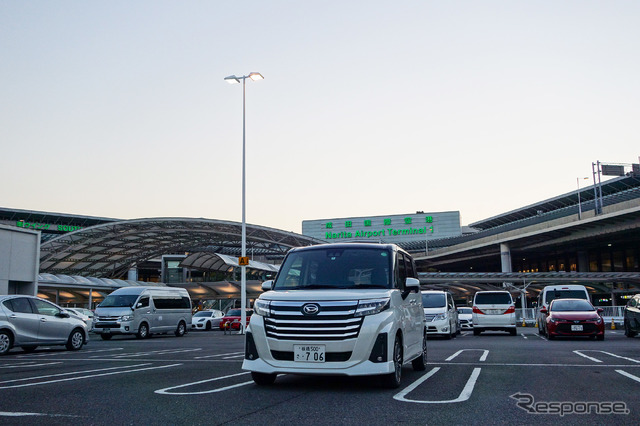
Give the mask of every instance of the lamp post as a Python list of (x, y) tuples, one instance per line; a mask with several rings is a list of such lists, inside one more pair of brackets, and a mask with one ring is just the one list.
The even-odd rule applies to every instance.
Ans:
[[(242, 148), (242, 227), (241, 256), (244, 260), (246, 257), (246, 187), (245, 181), (246, 169), (246, 138), (245, 115), (245, 95), (246, 79), (248, 78), (254, 81), (265, 79), (259, 72), (253, 72), (247, 75), (241, 76), (232, 75), (224, 78), (224, 80), (231, 84), (242, 83), (243, 87), (242, 114), (243, 119), (242, 130), (243, 135)], [(246, 320), (246, 307), (247, 303), (246, 296), (246, 265), (242, 263), (241, 268), (241, 321), (239, 330), (241, 334), (245, 334)]]
[(577, 186), (578, 192), (577, 190), (578, 202), (578, 219), (581, 220), (581, 215), (582, 213), (581, 208), (580, 189), (579, 180), (581, 179), (585, 180), (590, 179), (587, 177), (583, 177), (585, 178), (576, 178), (577, 182)]

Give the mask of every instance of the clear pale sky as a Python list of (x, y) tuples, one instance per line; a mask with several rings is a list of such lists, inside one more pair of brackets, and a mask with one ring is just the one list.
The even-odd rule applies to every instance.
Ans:
[(247, 222), (300, 233), (302, 220), (459, 210), (464, 225), (576, 189), (578, 177), (591, 177), (591, 162), (638, 163), (640, 120), (640, 2), (636, 1), (286, 1), (0, 1), (0, 207), (118, 218), (193, 217), (241, 221), (242, 86), (226, 84), (224, 76), (261, 72), (266, 80), (246, 83)]

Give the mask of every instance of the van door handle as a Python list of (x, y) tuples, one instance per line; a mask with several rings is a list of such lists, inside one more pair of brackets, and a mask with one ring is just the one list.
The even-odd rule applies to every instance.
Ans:
[(43, 317), (39, 320), (42, 322), (47, 322), (47, 319), (44, 317)]

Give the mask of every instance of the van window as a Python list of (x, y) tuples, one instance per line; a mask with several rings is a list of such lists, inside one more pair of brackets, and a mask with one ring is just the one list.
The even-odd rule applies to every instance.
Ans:
[(481, 304), (511, 304), (512, 300), (509, 293), (499, 292), (494, 292), (496, 293), (490, 292), (492, 293), (477, 293), (475, 296), (475, 300), (474, 302), (476, 305)]
[(446, 299), (445, 294), (441, 293), (423, 293), (422, 298), (423, 308), (431, 308), (444, 307), (446, 304)]
[(179, 298), (167, 296), (154, 296), (153, 299), (156, 309), (190, 309), (190, 298), (186, 297)]
[(587, 300), (587, 295), (584, 290), (577, 290), (561, 289), (556, 290), (551, 290), (546, 292), (546, 298), (545, 303), (549, 304), (552, 300), (564, 298), (574, 298), (583, 299)]
[(397, 286), (399, 289), (404, 290), (406, 280), (407, 276), (407, 271), (405, 263), (405, 258), (404, 253), (398, 252), (397, 257), (397, 261), (398, 265), (397, 270), (398, 279)]
[(149, 307), (149, 296), (143, 296), (145, 297), (141, 297), (138, 303), (140, 308)]

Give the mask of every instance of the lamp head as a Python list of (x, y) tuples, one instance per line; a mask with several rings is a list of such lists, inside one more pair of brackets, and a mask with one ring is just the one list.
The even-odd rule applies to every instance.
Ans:
[(228, 82), (229, 84), (233, 84), (240, 83), (240, 82), (239, 78), (234, 75), (230, 75), (232, 76), (225, 77), (224, 80)]
[(259, 80), (263, 80), (264, 78), (260, 73), (256, 72), (253, 72), (248, 75), (248, 76), (251, 80), (255, 81)]

